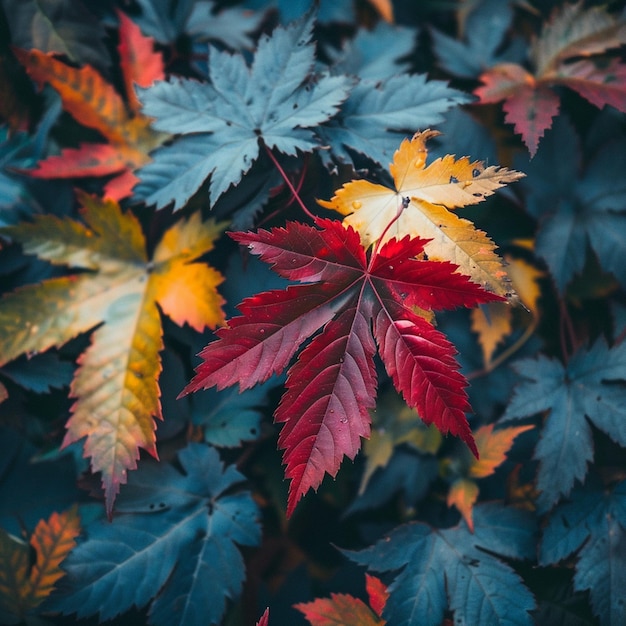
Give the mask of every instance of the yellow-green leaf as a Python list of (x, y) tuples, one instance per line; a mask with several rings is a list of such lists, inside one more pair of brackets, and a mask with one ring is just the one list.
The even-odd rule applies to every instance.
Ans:
[(177, 223), (167, 231), (157, 245), (153, 259), (149, 262), (145, 249), (145, 240), (138, 221), (131, 213), (124, 213), (113, 200), (102, 201), (81, 193), (83, 223), (41, 215), (35, 221), (6, 228), (3, 232), (23, 244), (25, 251), (57, 264), (65, 264), (88, 271), (17, 289), (0, 300), (0, 365), (26, 352), (41, 351), (61, 345), (77, 335), (97, 327), (91, 338), (91, 346), (80, 356), (70, 393), (75, 399), (64, 442), (68, 444), (85, 438), (84, 454), (91, 458), (92, 471), (101, 473), (109, 513), (121, 483), (125, 483), (127, 470), (135, 468), (141, 447), (156, 457), (154, 417), (161, 416), (158, 381), (161, 368), (162, 330), (158, 305), (178, 324), (188, 323), (198, 330), (223, 324), (222, 300), (215, 288), (223, 279), (215, 270), (195, 260), (211, 249), (223, 226), (210, 221), (202, 223), (199, 214)]
[(430, 259), (451, 261), (459, 266), (459, 271), (484, 287), (500, 295), (511, 296), (511, 290), (502, 261), (495, 252), (496, 245), (469, 221), (458, 217), (448, 210), (480, 202), (499, 188), (522, 177), (522, 173), (495, 166), (486, 167), (479, 161), (471, 161), (466, 157), (457, 160), (449, 154), (426, 166), (427, 151), (426, 141), (439, 133), (435, 131), (426, 131), (416, 134), (411, 140), (404, 140), (395, 154), (390, 169), (395, 185), (395, 190), (366, 181), (353, 181), (344, 185), (330, 201), (320, 201), (321, 205), (345, 215), (344, 223), (358, 231), (366, 247), (381, 239), (385, 241), (392, 237), (401, 238), (407, 235), (431, 240), (424, 249)]

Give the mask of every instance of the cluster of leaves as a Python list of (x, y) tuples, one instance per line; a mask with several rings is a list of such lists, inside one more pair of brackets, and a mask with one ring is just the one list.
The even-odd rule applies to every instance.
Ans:
[[(626, 14), (588, 2), (469, 0), (459, 3), (364, 0), (226, 3), (201, 0), (82, 3), (2, 0), (0, 67), (0, 190), (0, 449), (0, 622), (83, 623), (91, 618), (118, 623), (375, 625), (465, 623), (622, 623), (626, 618), (626, 343), (626, 191), (621, 164), (626, 148)], [(502, 101), (505, 117), (485, 104)]]

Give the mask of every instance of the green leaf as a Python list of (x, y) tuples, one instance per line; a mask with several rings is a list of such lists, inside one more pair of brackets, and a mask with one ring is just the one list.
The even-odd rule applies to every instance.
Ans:
[(539, 509), (545, 511), (551, 507), (564, 495), (569, 494), (576, 480), (583, 481), (587, 472), (587, 464), (593, 460), (593, 438), (589, 421), (622, 446), (626, 446), (626, 430), (623, 426), (626, 415), (626, 389), (623, 384), (626, 379), (626, 343), (610, 349), (602, 338), (589, 349), (581, 349), (573, 355), (566, 368), (556, 360), (541, 356), (516, 362), (514, 369), (524, 380), (516, 386), (513, 397), (503, 417), (503, 421), (531, 416), (540, 412), (548, 412), (534, 456), (539, 462), (537, 487), (541, 492), (537, 502)]
[(54, 609), (84, 617), (97, 614), (103, 622), (135, 606), (144, 607), (154, 598), (150, 611), (150, 623), (155, 625), (181, 623), (191, 626), (220, 623), (227, 598), (234, 598), (240, 593), (244, 575), (244, 562), (236, 545), (255, 546), (260, 540), (256, 506), (248, 492), (230, 493), (232, 487), (244, 479), (233, 466), (223, 467), (216, 450), (200, 444), (191, 444), (179, 453), (178, 458), (182, 471), (169, 464), (144, 463), (129, 479), (129, 483), (120, 496), (117, 515), (112, 523), (100, 520), (86, 527), (87, 539), (72, 552), (65, 563), (68, 589), (55, 603)]
[(592, 479), (585, 487), (572, 491), (570, 502), (558, 506), (552, 512), (541, 543), (540, 560), (541, 565), (555, 564), (575, 553), (577, 558), (574, 589), (578, 591), (589, 590), (594, 613), (600, 618), (602, 624), (618, 624), (626, 622), (626, 482), (620, 482), (611, 492)]
[[(309, 15), (286, 28), (278, 27), (271, 36), (262, 37), (250, 68), (242, 56), (211, 49), (209, 61), (210, 84), (201, 84), (187, 79), (175, 79), (140, 92), (145, 114), (155, 118), (155, 128), (178, 134), (197, 133), (188, 138), (183, 148), (175, 142), (172, 148), (164, 148), (154, 153), (154, 162), (140, 171), (142, 182), (134, 189), (137, 196), (161, 208), (173, 201), (175, 209), (180, 208), (211, 173), (211, 197), (213, 202), (232, 185), (237, 184), (259, 156), (260, 144), (288, 155), (312, 151), (318, 144), (311, 129), (335, 115), (340, 104), (347, 96), (347, 81), (345, 77), (333, 77), (315, 73), (315, 48), (312, 42), (313, 15)], [(183, 172), (182, 156), (188, 149), (194, 154), (191, 166), (192, 174), (179, 181), (178, 175)], [(154, 179), (160, 181), (161, 189), (154, 190)], [(175, 159), (168, 155), (171, 149), (176, 155)], [(189, 116), (190, 110), (194, 112), (193, 123)]]
[(376, 571), (399, 571), (389, 587), (390, 595), (382, 615), (391, 624), (404, 624), (414, 626), (438, 626), (442, 623), (446, 609), (453, 611), (456, 624), (533, 624), (529, 611), (535, 608), (534, 599), (517, 574), (494, 554), (512, 558), (533, 558), (535, 525), (533, 518), (529, 513), (495, 504), (482, 504), (474, 509), (475, 534), (471, 533), (464, 522), (456, 527), (443, 530), (418, 522), (407, 524), (396, 529), (373, 546), (362, 551), (347, 553), (351, 559)]

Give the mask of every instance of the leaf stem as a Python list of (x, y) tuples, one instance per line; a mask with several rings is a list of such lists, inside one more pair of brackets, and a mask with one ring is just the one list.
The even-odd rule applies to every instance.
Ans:
[(381, 235), (375, 243), (372, 255), (371, 254), (369, 265), (371, 265), (378, 252), (384, 238), (391, 227), (399, 218), (404, 211), (409, 205), (411, 199), (407, 196), (402, 198), (401, 204), (398, 208), (395, 216), (389, 222), (386, 226)]
[(563, 299), (559, 297), (560, 319), (560, 326), (559, 331), (562, 355), (564, 363), (568, 362), (570, 356), (576, 351), (578, 344), (575, 331), (570, 314)]
[(319, 219), (308, 209), (300, 197), (299, 192), (294, 186), (282, 167), (268, 146), (264, 144), (264, 146), (269, 157), (279, 172), (293, 195), (293, 197), (307, 216), (315, 222)]

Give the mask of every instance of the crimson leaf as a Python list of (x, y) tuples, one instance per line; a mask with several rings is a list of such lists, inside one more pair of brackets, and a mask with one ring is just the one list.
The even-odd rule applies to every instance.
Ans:
[(239, 383), (241, 392), (285, 369), (301, 344), (321, 329), (289, 371), (285, 391), (275, 415), (276, 421), (284, 424), (278, 443), (285, 452), (286, 476), (291, 479), (287, 511), (290, 516), (298, 500), (311, 487), (318, 488), (326, 472), (335, 476), (344, 454), (353, 459), (360, 448), (360, 438), (370, 435), (369, 409), (375, 406), (376, 382), (374, 359), (376, 345), (394, 385), (427, 424), (434, 423), (443, 432), (460, 436), (477, 453), (465, 414), (471, 408), (465, 392), (466, 380), (458, 371), (454, 346), (415, 309), (447, 309), (500, 299), (456, 272), (454, 263), (417, 260), (427, 240), (405, 238), (388, 242), (368, 257), (357, 233), (351, 228), (344, 228), (338, 221), (318, 220), (321, 229), (291, 221), (286, 227), (230, 235), (268, 263), (282, 277), (305, 284), (264, 292), (246, 299), (238, 306), (243, 315), (230, 320), (228, 328), (217, 330), (218, 340), (208, 345), (199, 355), (204, 359), (183, 394), (216, 386), (220, 389)]

